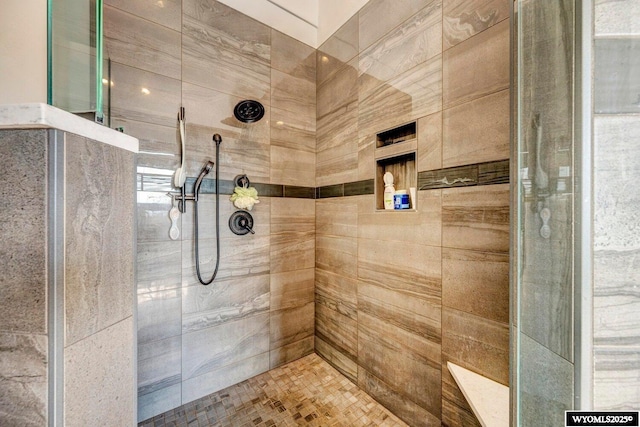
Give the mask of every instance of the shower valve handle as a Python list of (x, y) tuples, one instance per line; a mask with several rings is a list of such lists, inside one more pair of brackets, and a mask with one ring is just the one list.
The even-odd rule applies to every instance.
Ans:
[(255, 234), (255, 232), (249, 224), (247, 220), (245, 218), (241, 218), (239, 221), (239, 225), (249, 231), (250, 233)]

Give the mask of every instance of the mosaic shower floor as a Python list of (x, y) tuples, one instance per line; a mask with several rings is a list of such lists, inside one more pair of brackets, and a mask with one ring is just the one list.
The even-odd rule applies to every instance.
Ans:
[(346, 378), (315, 353), (303, 358), (267, 372), (140, 423), (139, 427), (177, 426), (181, 427), (230, 426), (264, 427), (271, 426), (343, 426), (347, 427), (366, 426), (407, 426), (392, 414)]

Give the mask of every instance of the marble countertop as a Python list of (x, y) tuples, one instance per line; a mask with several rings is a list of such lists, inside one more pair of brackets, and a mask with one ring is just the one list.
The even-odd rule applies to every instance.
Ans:
[(55, 107), (41, 103), (30, 103), (26, 104), (10, 104), (0, 105), (0, 129), (17, 129), (50, 128), (72, 133), (104, 143), (137, 153), (139, 145), (138, 139), (90, 121)]
[(509, 407), (509, 388), (488, 378), (447, 361), (448, 368), (469, 404), (483, 427), (509, 427), (510, 412)]

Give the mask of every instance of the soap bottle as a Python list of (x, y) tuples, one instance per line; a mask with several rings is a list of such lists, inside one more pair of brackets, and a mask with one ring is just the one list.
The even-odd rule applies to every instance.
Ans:
[(394, 177), (390, 172), (386, 172), (383, 177), (385, 187), (383, 197), (384, 205), (384, 209), (389, 210), (394, 210), (394, 200), (395, 188), (393, 184), (394, 182)]

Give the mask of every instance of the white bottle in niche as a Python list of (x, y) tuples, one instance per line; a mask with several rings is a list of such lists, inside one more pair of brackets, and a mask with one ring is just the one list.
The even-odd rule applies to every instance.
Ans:
[(386, 172), (383, 177), (385, 187), (383, 197), (384, 205), (384, 209), (389, 210), (394, 210), (394, 199), (393, 197), (395, 193), (394, 181), (394, 177), (390, 172)]

